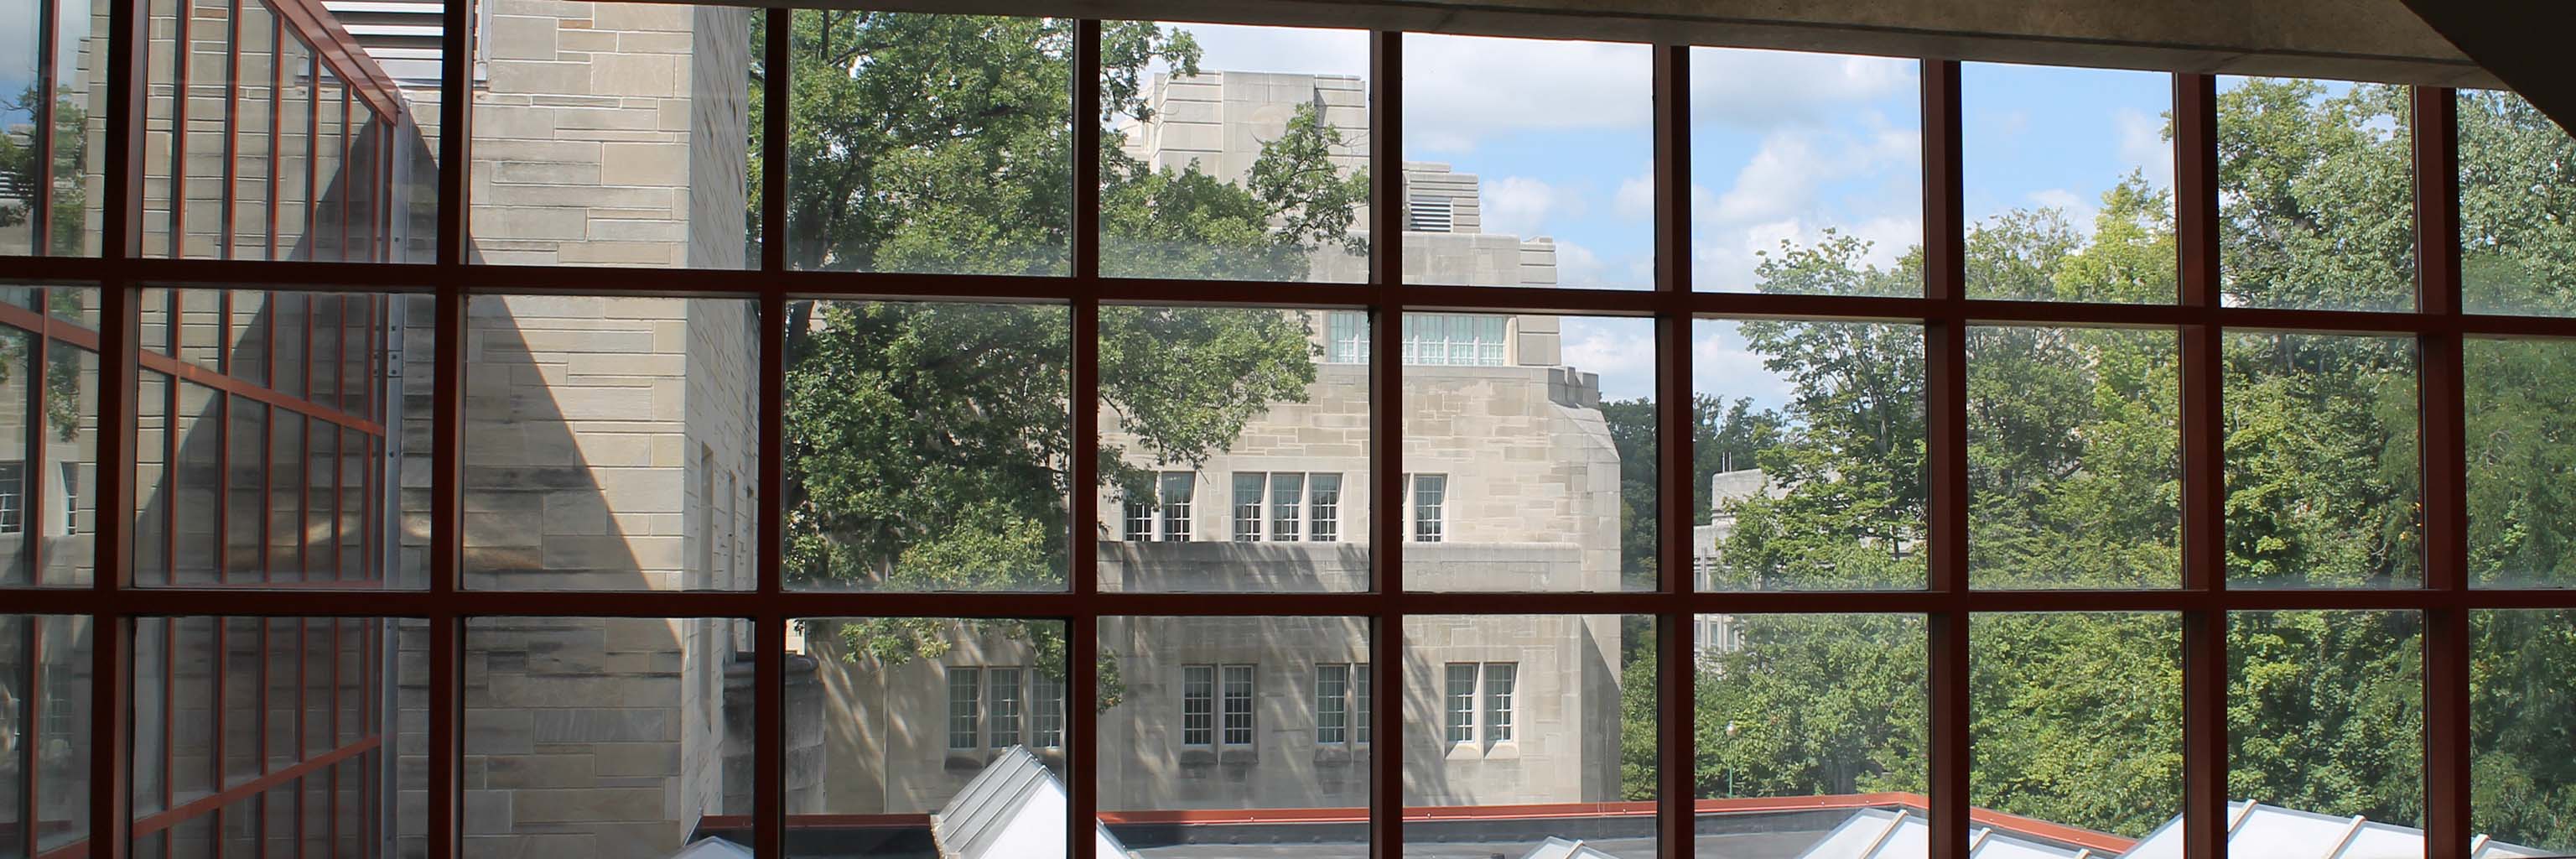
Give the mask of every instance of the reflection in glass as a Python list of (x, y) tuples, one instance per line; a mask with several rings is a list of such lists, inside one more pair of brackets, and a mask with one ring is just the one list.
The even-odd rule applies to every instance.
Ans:
[(2232, 331), (2225, 337), (2228, 579), (2234, 587), (2411, 587), (2422, 581), (2422, 515), (2418, 493), (2417, 365), (2413, 340), (2397, 338)]
[(2473, 313), (2507, 313), (2563, 316), (2576, 314), (2576, 236), (2568, 226), (2576, 220), (2576, 187), (2566, 172), (2576, 165), (2576, 139), (2519, 95), (2502, 90), (2460, 90), (2458, 96), (2459, 182), (2464, 310)]
[[(1106, 62), (1101, 83), (1105, 116), (1101, 192), (1102, 272), (1114, 276), (1351, 282), (1367, 280), (1368, 191), (1367, 38), (1365, 32), (1108, 21), (1106, 39), (1139, 39), (1148, 50)], [(1310, 71), (1281, 68), (1283, 56), (1314, 64)]]
[(1877, 590), (1922, 588), (1926, 580), (1924, 537), (1926, 514), (1923, 335), (1920, 325), (1845, 322), (1698, 320), (1693, 327), (1694, 349), (1713, 363), (1730, 362), (1746, 370), (1703, 373), (1694, 383), (1693, 419), (1696, 483), (1693, 544), (1694, 576), (1699, 590)]
[(2223, 77), (2218, 84), (2217, 122), (2222, 291), (2227, 304), (2261, 307), (2396, 311), (2413, 309), (2416, 268), (2410, 90), (2402, 86), (2293, 79)]
[(2576, 853), (2576, 818), (2567, 813), (2576, 807), (2576, 762), (2570, 762), (2565, 739), (2576, 713), (2576, 611), (2497, 610), (2471, 612), (2470, 777), (2472, 831), (2497, 841), (2534, 847), (2527, 855)]
[(1527, 615), (1523, 616), (1419, 616), (1405, 619), (1402, 722), (1406, 805), (1438, 807), (1441, 812), (1405, 823), (1406, 856), (1525, 855), (1561, 824), (1519, 818), (1589, 818), (1588, 846), (1622, 858), (1656, 856), (1653, 814), (1655, 792), (1656, 666), (1651, 617), (1611, 615)]
[(2179, 448), (2180, 430), (2178, 334), (2170, 329), (2087, 329), (1981, 326), (1967, 329), (1968, 477), (1971, 495), (1969, 560), (1972, 586), (1984, 588), (2177, 587), (2180, 573)]

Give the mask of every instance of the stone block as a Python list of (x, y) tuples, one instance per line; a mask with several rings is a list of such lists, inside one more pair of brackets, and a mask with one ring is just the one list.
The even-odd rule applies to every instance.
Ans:
[[(587, 93), (602, 95), (670, 97), (686, 95), (685, 88), (678, 82), (676, 58), (662, 55), (638, 55), (619, 53), (593, 54), (588, 69), (589, 77)], [(688, 7), (672, 6), (674, 10), (685, 12)]]
[(594, 64), (582, 62), (559, 62), (528, 60), (496, 60), (489, 63), (487, 79), (490, 93), (589, 94), (595, 77)]
[[(494, 59), (556, 60), (558, 20), (553, 18), (506, 15), (494, 15), (487, 20), (489, 34), (484, 43), (488, 55)], [(476, 131), (482, 134), (483, 127), (478, 116)]]
[[(601, 176), (603, 182), (615, 185), (671, 185), (684, 184), (687, 178), (688, 148), (685, 144), (603, 143)], [(648, 121), (653, 115), (646, 113)]]
[(561, 823), (651, 821), (663, 819), (663, 798), (661, 789), (639, 788), (618, 789), (593, 787), (576, 790), (526, 790), (514, 792), (514, 816), (517, 821), (525, 823)]
[(534, 710), (535, 742), (545, 744), (642, 743), (676, 741), (680, 735), (673, 711), (666, 708), (580, 708)]

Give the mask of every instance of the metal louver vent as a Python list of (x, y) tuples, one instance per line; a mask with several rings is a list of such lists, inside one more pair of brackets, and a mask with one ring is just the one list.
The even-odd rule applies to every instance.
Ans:
[[(406, 85), (435, 83), (440, 77), (443, 25), (443, 4), (438, 0), (323, 0), (323, 5), (397, 82)], [(479, 79), (483, 73), (478, 62), (474, 74)]]
[(1454, 232), (1454, 202), (1446, 198), (1412, 198), (1407, 205), (1407, 230), (1419, 232)]

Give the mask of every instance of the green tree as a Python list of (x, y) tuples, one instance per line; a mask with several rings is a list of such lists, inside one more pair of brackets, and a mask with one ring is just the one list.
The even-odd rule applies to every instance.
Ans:
[[(1285, 312), (1107, 306), (1099, 316), (1100, 409), (1134, 440), (1076, 452), (1069, 424), (1070, 318), (1061, 306), (794, 302), (787, 311), (786, 563), (790, 580), (830, 586), (910, 590), (1058, 590), (1070, 565), (1069, 504), (1074, 457), (1093, 457), (1103, 482), (1128, 495), (1150, 493), (1149, 470), (1129, 462), (1195, 465), (1274, 403), (1302, 401), (1316, 372), (1306, 317)], [(1071, 243), (1071, 147), (1097, 144), (1103, 156), (1102, 217), (1112, 273), (1145, 276), (1303, 278), (1310, 253), (1329, 246), (1358, 248), (1350, 212), (1367, 188), (1365, 176), (1340, 176), (1327, 157), (1347, 142), (1306, 108), (1262, 152), (1242, 185), (1191, 170), (1146, 170), (1107, 135), (1073, 132), (1068, 114), (1073, 21), (802, 9), (791, 32), (788, 260), (799, 268), (998, 274), (1064, 274)], [(1187, 34), (1142, 23), (1111, 23), (1103, 34), (1103, 117), (1150, 117), (1141, 89), (1149, 66), (1194, 74), (1200, 51)], [(873, 619), (837, 625), (852, 651), (887, 661), (938, 655), (955, 637), (951, 623)], [(1062, 654), (1060, 625), (1001, 623), (1001, 630)]]
[[(0, 133), (0, 185), (27, 193), (49, 184), (53, 189), (48, 227), (48, 247), (38, 252), (60, 255), (77, 255), (83, 252), (87, 213), (81, 170), (87, 162), (86, 111), (79, 91), (68, 87), (58, 89), (52, 108), (53, 169), (47, 171), (42, 144), (13, 134)], [(0, 228), (27, 228), (32, 226), (33, 198), (0, 203)], [(14, 99), (0, 99), (0, 116), (21, 115), (32, 117), (42, 98), (37, 86), (32, 83)]]

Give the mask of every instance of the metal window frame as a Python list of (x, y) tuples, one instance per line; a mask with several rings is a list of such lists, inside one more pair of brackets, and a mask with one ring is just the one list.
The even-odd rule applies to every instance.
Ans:
[[(1409, 590), (1403, 578), (1404, 516), (1371, 519), (1372, 592), (1244, 595), (1219, 602), (1185, 594), (1102, 592), (1095, 567), (1096, 528), (1074, 526), (1071, 588), (1058, 594), (789, 593), (781, 585), (783, 332), (766, 325), (761, 356), (758, 587), (743, 593), (468, 592), (460, 586), (462, 386), (445, 386), (432, 397), (431, 577), (424, 591), (372, 593), (364, 602), (302, 589), (137, 588), (130, 516), (96, 517), (96, 574), (89, 588), (7, 590), (14, 613), (88, 618), (92, 632), (90, 827), (84, 854), (102, 859), (131, 856), (130, 721), (136, 619), (205, 614), (259, 618), (413, 617), (428, 624), (427, 856), (461, 856), (461, 625), (470, 617), (555, 615), (743, 618), (755, 624), (754, 850), (783, 856), (783, 658), (787, 623), (802, 616), (1038, 616), (1069, 622), (1067, 737), (1095, 737), (1099, 619), (1127, 615), (1355, 616), (1371, 620), (1370, 664), (1403, 665), (1402, 620), (1422, 614), (1641, 614), (1655, 617), (1658, 634), (1659, 840), (1663, 856), (1689, 855), (1692, 830), (1692, 617), (1708, 613), (1900, 612), (1929, 618), (1932, 857), (1962, 859), (1969, 853), (1967, 622), (1972, 613), (2118, 610), (2178, 612), (2184, 621), (2186, 857), (2223, 859), (2226, 847), (2225, 616), (2233, 610), (2390, 609), (2423, 613), (2427, 856), (2464, 859), (2469, 851), (2468, 620), (2474, 609), (2576, 608), (2576, 589), (2470, 588), (2467, 574), (2461, 342), (2467, 337), (2576, 337), (2576, 319), (2463, 313), (2460, 296), (2456, 107), (2449, 88), (2415, 88), (2416, 309), (2373, 312), (2228, 307), (2219, 301), (2214, 78), (2174, 74), (2180, 294), (2172, 305), (2118, 306), (1973, 299), (1964, 294), (1958, 63), (1922, 60), (1926, 294), (1897, 298), (1700, 293), (1690, 287), (1688, 45), (1654, 48), (1654, 291), (1408, 285), (1401, 280), (1402, 232), (1375, 235), (1368, 285), (1152, 281), (1099, 275), (1098, 151), (1074, 146), (1073, 274), (1062, 278), (936, 276), (788, 270), (783, 249), (786, 171), (763, 171), (761, 266), (750, 271), (603, 270), (469, 264), (466, 250), (473, 21), (464, 1), (446, 6), (435, 259), (430, 264), (149, 258), (141, 253), (145, 15), (129, 0), (109, 12), (101, 257), (9, 257), (13, 277), (102, 288), (102, 325), (88, 346), (101, 356), (99, 462), (132, 463), (136, 447), (139, 290), (176, 282), (229, 290), (394, 291), (435, 295), (435, 367), (461, 379), (466, 299), (485, 292), (750, 297), (774, 320), (789, 297), (1046, 301), (1072, 307), (1074, 450), (1097, 447), (1098, 311), (1103, 304), (1167, 303), (1368, 310), (1374, 344), (1402, 343), (1401, 322), (1411, 312), (1571, 313), (1655, 320), (1660, 486), (1664, 498), (1690, 498), (1690, 424), (1689, 324), (1697, 318), (1778, 317), (1909, 321), (1925, 329), (1932, 481), (1927, 588), (1893, 593), (1719, 593), (1691, 591), (1688, 504), (1659, 505), (1661, 581), (1655, 591), (1587, 594), (1431, 594)], [(2151, 326), (2179, 330), (2183, 345), (2183, 586), (2174, 589), (2061, 592), (1971, 590), (1966, 579), (1964, 333), (1970, 323)], [(2230, 589), (2224, 575), (2220, 335), (2233, 328), (2386, 333), (2416, 338), (2420, 354), (2428, 573), (2422, 587), (2367, 592)], [(1400, 212), (1403, 33), (1374, 30), (1370, 52), (1372, 212)], [(1372, 509), (1402, 510), (1402, 365), (1396, 350), (1372, 350)], [(1370, 785), (1371, 853), (1402, 855), (1401, 755), (1378, 755)], [(1097, 115), (1100, 22), (1078, 22), (1072, 115)], [(130, 468), (96, 474), (96, 510), (129, 510), (136, 490)], [(764, 51), (770, 70), (784, 70), (790, 9), (770, 7)], [(1366, 716), (1372, 735), (1395, 735), (1403, 676), (1394, 694), (1377, 694)], [(1095, 742), (1069, 748), (1070, 784), (1091, 785), (1099, 772)], [(1073, 833), (1090, 831), (1097, 791), (1075, 789), (1067, 802)], [(784, 110), (764, 116), (763, 155), (775, 164), (788, 136)], [(40, 80), (52, 83), (55, 15), (48, 4), (39, 38)], [(1098, 492), (1074, 491), (1069, 521), (1098, 522)], [(1074, 485), (1096, 486), (1097, 463), (1075, 457)], [(784, 73), (763, 79), (770, 104), (787, 103)], [(1070, 856), (1096, 859), (1092, 839), (1070, 838)], [(50, 247), (49, 218), (37, 215), (37, 249)]]

